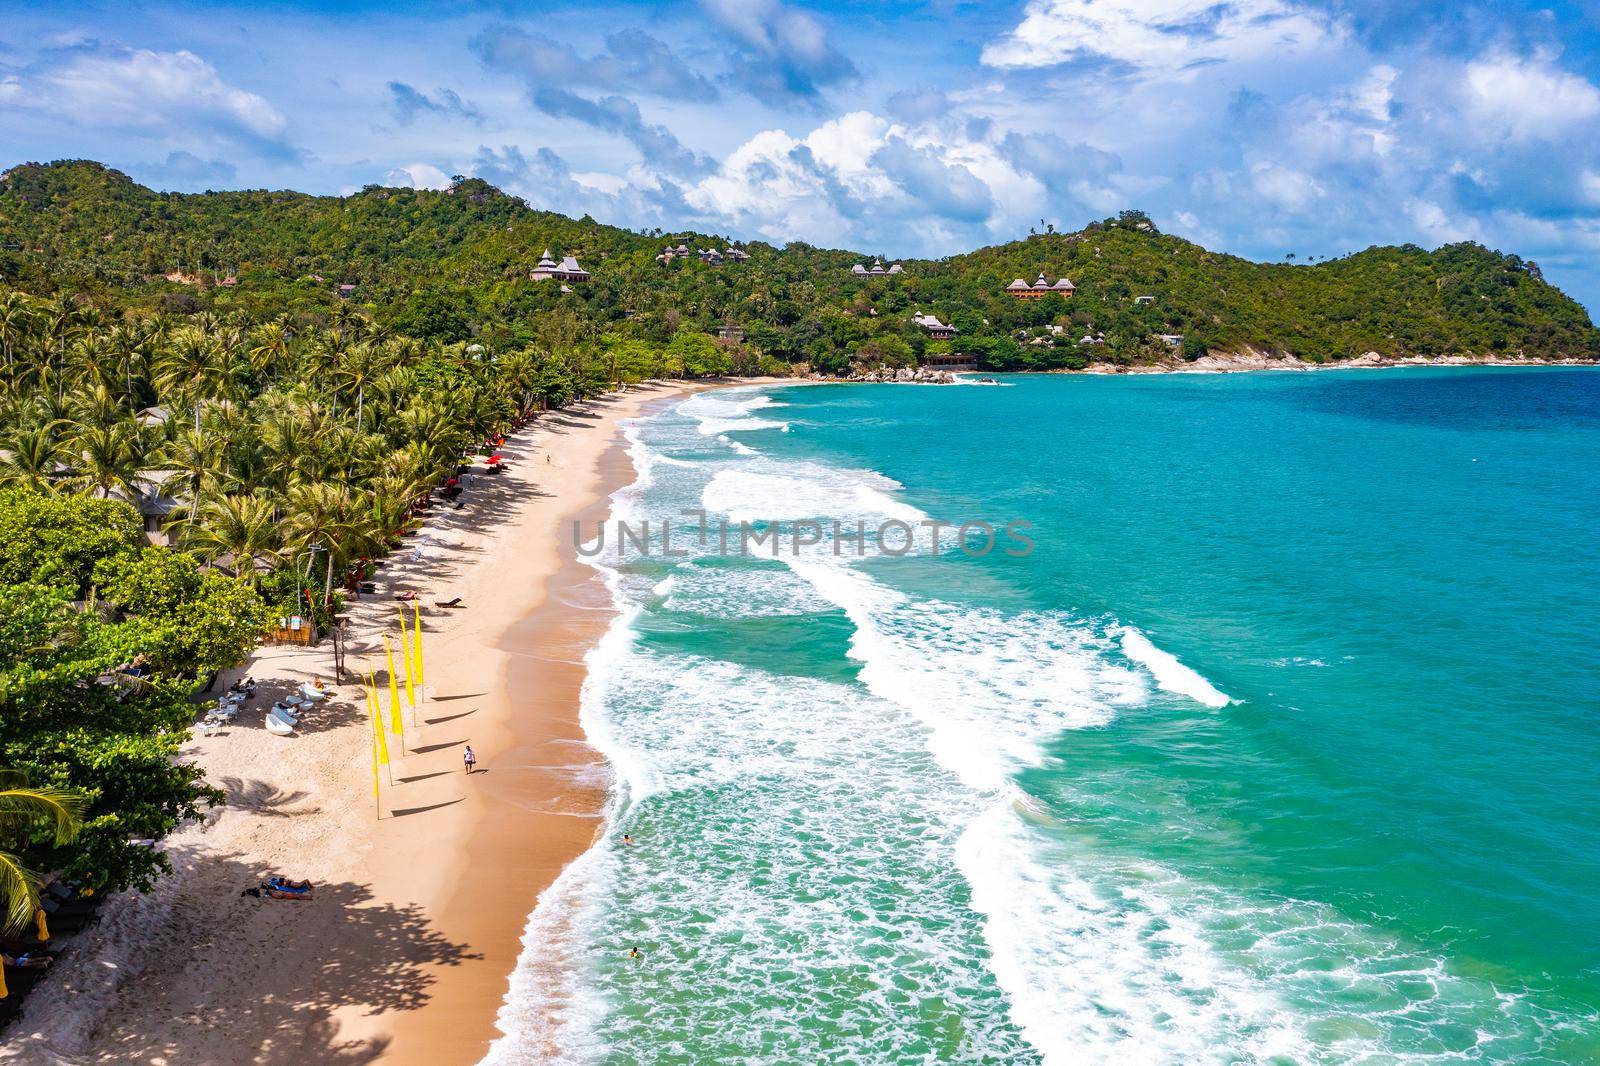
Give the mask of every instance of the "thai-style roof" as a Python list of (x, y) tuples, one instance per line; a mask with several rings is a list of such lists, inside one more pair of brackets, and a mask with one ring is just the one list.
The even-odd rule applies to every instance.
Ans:
[(902, 266), (898, 262), (889, 267), (887, 273), (894, 275), (902, 273)]
[(868, 272), (867, 268), (863, 265), (858, 263), (851, 267), (851, 273), (858, 275), (866, 275)]
[(1025, 291), (1030, 289), (1030, 285), (1021, 278), (1017, 278), (1006, 287), (1007, 291)]
[(1054, 290), (1071, 290), (1075, 289), (1074, 284), (1068, 279), (1063, 277), (1057, 280), (1052, 287)]

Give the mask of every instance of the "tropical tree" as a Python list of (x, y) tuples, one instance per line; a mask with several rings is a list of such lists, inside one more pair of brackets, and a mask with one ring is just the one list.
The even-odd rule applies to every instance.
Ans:
[(253, 584), (257, 579), (256, 561), (265, 558), (275, 561), (279, 559), (278, 548), (282, 541), (272, 502), (260, 494), (243, 494), (210, 498), (180, 523), (182, 546), (210, 563), (228, 555), (235, 574)]
[(43, 832), (56, 847), (71, 843), (81, 828), (85, 802), (83, 795), (70, 790), (52, 787), (30, 787), (25, 777), (16, 771), (0, 770), (0, 931), (14, 935), (26, 931), (40, 908), (41, 875), (27, 868), (19, 854), (34, 835)]

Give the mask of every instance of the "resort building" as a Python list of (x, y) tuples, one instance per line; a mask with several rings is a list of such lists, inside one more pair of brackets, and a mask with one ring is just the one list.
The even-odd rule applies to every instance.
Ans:
[(574, 257), (568, 255), (563, 257), (559, 264), (551, 257), (550, 250), (546, 248), (541, 258), (529, 276), (531, 280), (539, 281), (553, 279), (565, 282), (588, 282), (591, 278), (591, 274), (580, 266)]
[(1052, 282), (1041, 272), (1031, 285), (1019, 277), (1006, 287), (1005, 291), (1014, 298), (1025, 300), (1038, 300), (1049, 294), (1054, 293), (1065, 297), (1070, 296), (1075, 292), (1075, 285), (1065, 277), (1059, 278)]
[(851, 266), (851, 273), (858, 277), (885, 277), (899, 275), (904, 271), (900, 263), (894, 263), (886, 269), (880, 259), (875, 259), (871, 268), (859, 263)]
[(718, 329), (718, 338), (723, 341), (733, 343), (742, 343), (745, 338), (745, 332), (740, 325), (733, 323), (726, 323)]
[[(693, 254), (709, 265), (719, 266), (726, 262), (742, 262), (750, 258), (749, 253), (730, 245), (720, 251), (714, 247), (710, 248), (696, 249)], [(656, 261), (663, 264), (669, 263), (677, 259), (688, 257), (691, 253), (686, 245), (680, 243), (675, 246), (669, 244), (655, 257)]]
[(977, 356), (971, 353), (950, 352), (929, 354), (924, 357), (922, 365), (929, 368), (947, 371), (974, 371), (978, 369)]
[(941, 340), (953, 337), (958, 331), (953, 325), (944, 323), (938, 319), (935, 314), (916, 314), (912, 320), (925, 329), (931, 339)]

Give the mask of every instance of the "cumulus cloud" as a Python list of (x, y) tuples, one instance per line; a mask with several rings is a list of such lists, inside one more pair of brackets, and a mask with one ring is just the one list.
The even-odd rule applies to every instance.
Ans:
[(1299, 211), (1304, 209), (1324, 194), (1324, 189), (1312, 176), (1299, 170), (1270, 161), (1258, 161), (1251, 168), (1251, 184), (1256, 194), (1265, 202), (1290, 211)]
[(486, 67), (519, 76), (533, 93), (546, 88), (570, 92), (575, 87), (590, 85), (626, 86), (631, 92), (690, 102), (710, 102), (719, 98), (717, 88), (686, 60), (676, 55), (666, 43), (638, 29), (621, 30), (606, 37), (606, 51), (583, 58), (570, 46), (538, 33), (530, 33), (512, 25), (489, 26), (474, 36), (468, 45)]
[(416, 162), (391, 169), (385, 176), (385, 184), (402, 188), (440, 190), (449, 188), (452, 183), (451, 176), (435, 165), (421, 162)]
[(1141, 70), (1178, 69), (1211, 62), (1247, 60), (1322, 47), (1338, 34), (1327, 17), (1283, 0), (1234, 0), (1222, 4), (1208, 0), (1030, 0), (1022, 21), (1004, 37), (984, 47), (982, 62), (1000, 68), (1044, 67), (1087, 58), (1106, 59)]
[(854, 63), (831, 43), (825, 25), (808, 13), (775, 0), (701, 0), (702, 7), (735, 47), (730, 81), (757, 98), (773, 105), (815, 104), (824, 90), (855, 79), (860, 75)]
[(904, 254), (945, 254), (955, 246), (970, 246), (1013, 235), (1037, 217), (1049, 199), (1043, 185), (1007, 160), (994, 140), (969, 140), (965, 122), (946, 130), (933, 125), (900, 123), (866, 111), (855, 111), (823, 123), (800, 138), (778, 129), (762, 131), (734, 150), (715, 173), (683, 189), (684, 201), (700, 215), (720, 220), (720, 227), (780, 241), (800, 239), (815, 243), (892, 248)]
[(1600, 112), (1600, 90), (1586, 79), (1559, 68), (1551, 56), (1541, 55), (1525, 58), (1503, 53), (1485, 56), (1468, 64), (1464, 76), (1467, 110), (1471, 116), (1506, 139), (1517, 141), (1553, 138), (1594, 119)]
[(889, 136), (882, 147), (872, 154), (871, 161), (908, 195), (923, 203), (939, 216), (963, 222), (981, 222), (991, 214), (995, 205), (988, 186), (963, 165), (944, 162), (938, 149), (932, 146), (915, 147), (899, 136)]
[(445, 117), (454, 117), (476, 124), (482, 124), (483, 118), (482, 113), (452, 90), (445, 88), (440, 88), (430, 95), (404, 82), (391, 80), (387, 85), (391, 98), (390, 107), (400, 125), (411, 125), (420, 114), (433, 114)]
[(0, 81), (0, 100), (6, 107), (48, 116), (81, 128), (141, 134), (145, 137), (245, 147), (260, 155), (289, 158), (298, 154), (288, 145), (288, 118), (262, 96), (227, 83), (213, 65), (187, 49), (170, 52), (124, 48), (88, 40), (59, 51), (47, 52), (38, 62)]

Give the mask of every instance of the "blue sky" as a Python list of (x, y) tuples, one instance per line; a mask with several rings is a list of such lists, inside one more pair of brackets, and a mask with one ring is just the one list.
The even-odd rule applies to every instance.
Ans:
[(1375, 243), (1478, 241), (1540, 261), (1548, 277), (1593, 308), (1600, 295), (1600, 119), (1600, 0), (1554, 5), (1287, 0), (1051, 0), (807, 3), (784, 0), (685, 0), (673, 3), (352, 3), (90, 3), (5, 0), (0, 27), (0, 162), (95, 157), (161, 189), (280, 187), (339, 194), (372, 182), (438, 187), (454, 174), (478, 174), (540, 206), (632, 227), (694, 227), (744, 239), (797, 240), (894, 256), (940, 255), (1017, 237), (1044, 219), (1066, 229), (1130, 206), (1147, 210), (1164, 229), (1251, 258), (1335, 256)]

